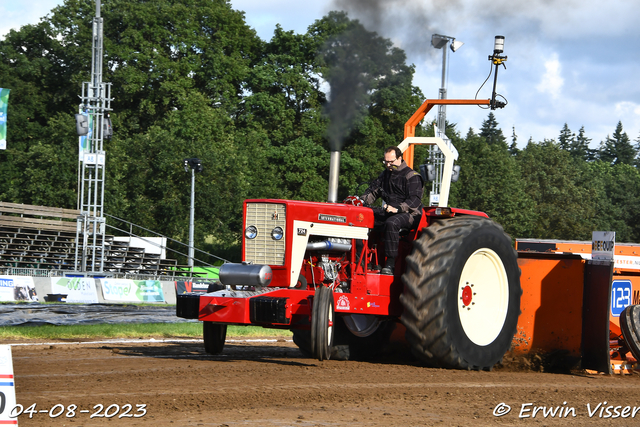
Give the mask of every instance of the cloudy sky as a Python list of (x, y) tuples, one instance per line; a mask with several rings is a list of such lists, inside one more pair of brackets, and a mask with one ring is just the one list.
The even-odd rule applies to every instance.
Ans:
[[(416, 65), (414, 84), (421, 88), (426, 97), (437, 98), (441, 83), (442, 51), (430, 46), (431, 36), (435, 33), (454, 37), (465, 44), (454, 53), (448, 50), (449, 64), (447, 78), (448, 98), (473, 98), (489, 72), (488, 56), (492, 53), (495, 34), (505, 36), (506, 69), (500, 68), (497, 91), (508, 99), (508, 107), (495, 113), (506, 137), (510, 138), (514, 128), (521, 148), (529, 140), (556, 139), (565, 122), (575, 134), (583, 125), (593, 148), (614, 131), (619, 120), (632, 141), (640, 138), (640, 27), (637, 22), (640, 0), (540, 0), (317, 0), (310, 2), (295, 0), (230, 0), (234, 8), (245, 12), (246, 21), (264, 39), (270, 39), (278, 22), (284, 29), (302, 33), (315, 20), (331, 10), (346, 10), (352, 18), (357, 18), (370, 30), (390, 39), (408, 53), (408, 62)], [(36, 23), (62, 0), (0, 0), (0, 36), (27, 23)], [(488, 112), (469, 105), (447, 108), (447, 120), (456, 124), (463, 135), (471, 127), (478, 131)], [(490, 82), (480, 92), (479, 98), (490, 98)]]

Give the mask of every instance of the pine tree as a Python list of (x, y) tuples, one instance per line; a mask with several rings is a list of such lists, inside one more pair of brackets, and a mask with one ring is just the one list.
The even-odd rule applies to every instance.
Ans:
[(566, 122), (560, 133), (559, 138), (559, 145), (561, 149), (566, 151), (570, 151), (572, 145), (574, 145), (576, 136), (574, 133), (572, 133)]
[(619, 121), (614, 132), (612, 137), (607, 136), (605, 141), (601, 142), (600, 146), (599, 159), (605, 162), (616, 165), (619, 164), (626, 164), (633, 165), (634, 163), (637, 152), (631, 143), (629, 137), (623, 130), (622, 123)]
[(501, 129), (498, 127), (498, 123), (492, 111), (488, 116), (487, 120), (483, 121), (479, 136), (484, 137), (488, 144), (493, 145), (501, 144), (506, 149), (507, 145), (506, 139), (503, 134)]
[(569, 150), (573, 158), (591, 161), (595, 160), (595, 155), (594, 150), (589, 149), (589, 144), (591, 141), (591, 139), (586, 137), (585, 132), (584, 126), (582, 126), (579, 131), (577, 137), (573, 140)]
[(515, 127), (516, 126), (512, 127), (512, 142), (510, 146), (509, 147), (509, 151), (512, 156), (516, 156), (520, 151), (517, 147), (517, 135), (515, 131)]

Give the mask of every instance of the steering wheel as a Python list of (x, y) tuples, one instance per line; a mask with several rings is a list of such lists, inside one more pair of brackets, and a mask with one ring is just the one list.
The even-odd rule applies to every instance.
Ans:
[(364, 201), (358, 196), (353, 195), (346, 197), (343, 202), (343, 203), (355, 206), (364, 206)]

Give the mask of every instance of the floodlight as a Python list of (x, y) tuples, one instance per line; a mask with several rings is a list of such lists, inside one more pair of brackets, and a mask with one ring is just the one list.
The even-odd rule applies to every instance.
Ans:
[(432, 40), (431, 42), (433, 47), (437, 49), (440, 49), (446, 46), (446, 44), (452, 39), (449, 37), (436, 34), (432, 34)]
[(184, 159), (184, 164), (185, 172), (190, 172), (188, 171), (192, 170), (195, 172), (202, 172), (203, 168), (200, 159), (196, 158), (190, 158), (188, 159)]
[(455, 52), (465, 43), (458, 41), (457, 41), (454, 39), (451, 44), (450, 47), (453, 52)]

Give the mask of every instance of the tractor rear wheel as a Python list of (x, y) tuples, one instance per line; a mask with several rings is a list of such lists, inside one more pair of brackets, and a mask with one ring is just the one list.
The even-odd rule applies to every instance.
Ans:
[(321, 361), (330, 359), (333, 344), (334, 332), (334, 326), (333, 324), (335, 316), (333, 293), (332, 289), (324, 286), (320, 286), (316, 289), (313, 303), (311, 321), (311, 352), (314, 357)]
[(215, 355), (221, 353), (224, 347), (228, 325), (205, 321), (203, 323), (203, 336), (205, 349), (206, 353)]
[(413, 252), (407, 258), (407, 268), (402, 277), (404, 291), (400, 298), (404, 308), (401, 320), (407, 329), (406, 336), (415, 355), (429, 366), (448, 368), (488, 370), (501, 360), (505, 352), (509, 349), (516, 330), (520, 309), (521, 285), (517, 256), (510, 239), (499, 225), (487, 218), (472, 216), (461, 216), (438, 221), (423, 230), (422, 235), (414, 243)]

